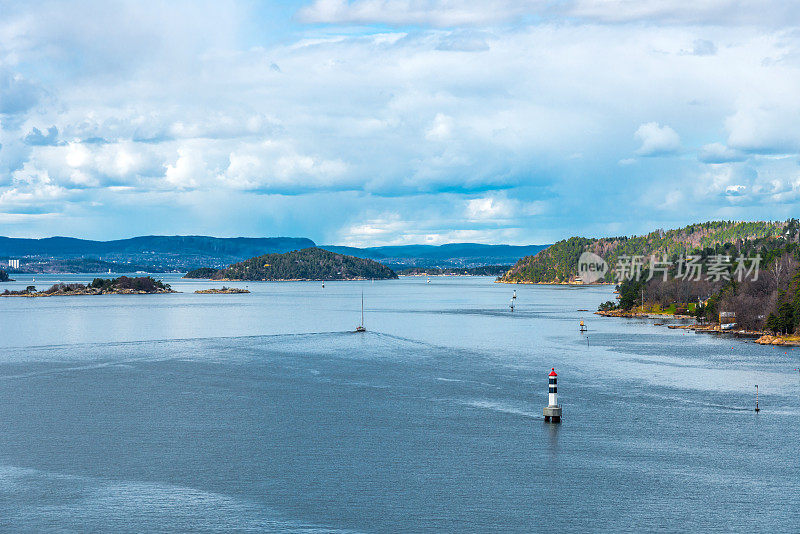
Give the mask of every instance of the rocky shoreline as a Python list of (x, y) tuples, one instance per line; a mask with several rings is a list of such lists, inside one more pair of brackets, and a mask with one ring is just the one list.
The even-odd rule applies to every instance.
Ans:
[(764, 345), (795, 346), (800, 346), (800, 337), (796, 336), (778, 336), (770, 334), (764, 334), (754, 341), (756, 343)]
[(694, 316), (686, 315), (680, 315), (661, 313), (647, 313), (631, 311), (615, 310), (609, 310), (607, 311), (596, 311), (594, 314), (607, 317), (638, 318), (651, 318), (656, 319), (671, 318), (685, 320), (694, 319)]
[[(800, 346), (800, 336), (788, 335), (776, 335), (763, 331), (741, 330), (723, 330), (718, 324), (694, 324), (681, 324), (665, 325), (670, 329), (689, 330), (699, 333), (716, 334), (720, 335), (724, 334), (732, 337), (752, 339), (754, 343), (763, 345), (784, 346)], [(693, 320), (694, 316), (635, 312), (633, 311), (612, 310), (593, 312), (597, 315), (608, 317), (654, 319), (672, 318), (682, 320)], [(657, 326), (662, 326), (662, 323), (657, 323)]]
[(141, 291), (130, 289), (102, 290), (90, 288), (85, 289), (57, 292), (36, 292), (4, 293), (0, 293), (0, 297), (11, 297), (34, 298), (47, 297), (70, 296), (84, 296), (107, 295), (137, 295), (156, 294), (179, 293), (170, 289), (159, 290), (155, 291)]

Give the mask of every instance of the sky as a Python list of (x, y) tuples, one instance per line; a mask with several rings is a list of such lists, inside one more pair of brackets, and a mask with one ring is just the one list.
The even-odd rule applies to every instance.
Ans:
[(539, 244), (574, 236), (630, 235), (707, 220), (780, 220), (799, 215), (800, 185), (800, 5), (794, 1), (686, 0), (337, 0), (0, 1), (0, 235), (19, 237), (69, 236), (108, 240), (138, 235), (303, 236), (322, 244), (371, 245), (463, 242)]

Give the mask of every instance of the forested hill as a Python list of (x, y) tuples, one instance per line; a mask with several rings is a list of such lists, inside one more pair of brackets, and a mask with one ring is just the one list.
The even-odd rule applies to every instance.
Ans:
[(798, 223), (794, 220), (783, 222), (749, 222), (717, 221), (694, 224), (674, 230), (658, 230), (642, 236), (626, 236), (595, 239), (591, 238), (575, 237), (560, 241), (533, 256), (527, 256), (518, 261), (499, 281), (510, 283), (563, 283), (573, 281), (577, 275), (577, 263), (582, 252), (589, 251), (599, 255), (608, 262), (609, 268), (605, 281), (612, 281), (613, 271), (619, 257), (623, 255), (668, 255), (672, 258), (682, 254), (701, 253), (708, 249), (715, 249), (721, 246), (728, 250), (734, 250), (746, 242), (757, 240), (780, 240), (787, 231), (796, 232)]
[(187, 278), (204, 278), (234, 280), (264, 281), (271, 280), (344, 280), (367, 279), (397, 279), (397, 274), (386, 266), (372, 260), (353, 257), (328, 251), (318, 248), (308, 248), (281, 254), (266, 254), (233, 264), (226, 268), (212, 272), (203, 268), (186, 274)]

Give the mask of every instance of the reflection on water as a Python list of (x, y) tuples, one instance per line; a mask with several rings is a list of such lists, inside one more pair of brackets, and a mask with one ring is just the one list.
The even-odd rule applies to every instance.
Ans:
[[(194, 295), (193, 291), (216, 283), (167, 278), (182, 294), (0, 300), (4, 318), (0, 338), (0, 530), (383, 532), (456, 531), (791, 531), (800, 521), (800, 462), (796, 461), (800, 383), (796, 370), (800, 353), (654, 327), (651, 322), (604, 319), (585, 313), (611, 297), (608, 287), (504, 286), (485, 278), (408, 279), (377, 283), (249, 283), (250, 295)], [(552, 366), (559, 372), (559, 399), (565, 410), (562, 424), (544, 424), (541, 410), (547, 401), (547, 375)], [(365, 334), (351, 333), (360, 320), (361, 289), (365, 294)], [(754, 383), (759, 383), (761, 414), (752, 412)], [(513, 288), (518, 296), (513, 314), (506, 306)], [(590, 328), (590, 341), (578, 331), (581, 318)]]
[(551, 456), (551, 461), (557, 455), (558, 451), (558, 435), (561, 423), (551, 423), (547, 422), (545, 425), (547, 429), (548, 437), (548, 450)]

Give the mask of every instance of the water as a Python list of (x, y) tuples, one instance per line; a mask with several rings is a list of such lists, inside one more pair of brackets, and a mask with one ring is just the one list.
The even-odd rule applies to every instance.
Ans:
[[(651, 321), (600, 318), (583, 311), (613, 297), (609, 287), (505, 286), (486, 278), (420, 278), (378, 282), (249, 283), (250, 295), (194, 295), (193, 290), (222, 284), (163, 277), (183, 294), (169, 295), (0, 299), (0, 529), (7, 531), (60, 531), (487, 532), (796, 531), (800, 522), (800, 462), (796, 453), (800, 424), (800, 352), (655, 327)], [(547, 373), (556, 366), (565, 421), (560, 425), (545, 424), (541, 412), (547, 401)], [(350, 333), (359, 322), (361, 290), (365, 296), (367, 334)], [(89, 276), (36, 277), (41, 287), (56, 281), (88, 280)], [(754, 414), (755, 384), (759, 384), (762, 412)], [(507, 308), (514, 287), (519, 297), (513, 314)], [(580, 319), (587, 321), (589, 340), (577, 331)], [(1, 288), (29, 285), (28, 275)]]

